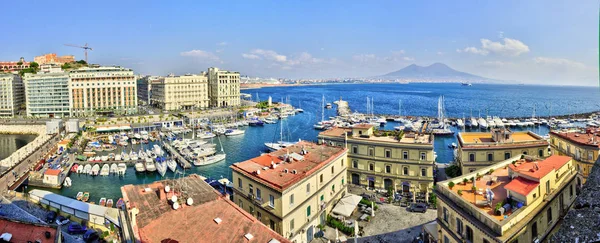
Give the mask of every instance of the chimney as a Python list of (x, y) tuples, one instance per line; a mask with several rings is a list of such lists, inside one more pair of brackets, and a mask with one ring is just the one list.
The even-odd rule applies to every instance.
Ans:
[(166, 199), (166, 195), (164, 191), (164, 190), (159, 189), (158, 191), (159, 193), (159, 198), (161, 201)]

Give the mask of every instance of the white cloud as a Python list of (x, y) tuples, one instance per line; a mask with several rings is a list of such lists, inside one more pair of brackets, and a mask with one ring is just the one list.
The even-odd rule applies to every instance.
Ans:
[(219, 46), (224, 46), (228, 45), (228, 42), (220, 42), (216, 44)]
[(504, 31), (497, 31), (498, 35), (498, 38), (503, 39), (504, 37)]
[(253, 54), (250, 54), (244, 53), (243, 52), (242, 57), (246, 59), (256, 60), (261, 59), (261, 57), (257, 55)]
[(497, 61), (485, 61), (484, 63), (483, 61), (483, 66), (494, 67), (496, 67), (508, 65), (513, 64), (509, 62)]
[(199, 59), (208, 60), (206, 61), (222, 62), (219, 57), (214, 54), (213, 53), (201, 50), (190, 50), (192, 51), (181, 52), (180, 54), (181, 56), (190, 57), (194, 57)]
[(439, 51), (438, 50), (437, 55), (441, 55), (439, 56), (446, 54), (443, 52)]
[(586, 65), (580, 62), (574, 61), (568, 59), (560, 58), (540, 57), (536, 57), (533, 59), (536, 64), (542, 65), (557, 66), (566, 67), (579, 68), (583, 69), (587, 68)]
[(251, 50), (247, 55), (253, 55), (258, 56), (267, 60), (270, 60), (278, 62), (282, 62), (282, 63), (287, 61), (287, 57), (284, 55), (279, 54), (276, 52), (271, 50), (257, 49), (253, 49), (255, 50)]
[(515, 39), (507, 38), (502, 39), (503, 42), (495, 42), (488, 39), (480, 39), (481, 44), (481, 48), (471, 47), (467, 47), (463, 49), (457, 49), (457, 52), (461, 53), (462, 52), (475, 54), (482, 55), (486, 55), (490, 53), (493, 53), (508, 56), (518, 56), (522, 54), (530, 51), (529, 47), (521, 41)]
[(398, 51), (392, 51), (391, 53), (394, 55), (401, 55), (405, 54), (405, 50), (400, 50)]
[(351, 58), (354, 60), (360, 62), (366, 62), (375, 60), (377, 57), (373, 54), (358, 54), (360, 55), (355, 55)]

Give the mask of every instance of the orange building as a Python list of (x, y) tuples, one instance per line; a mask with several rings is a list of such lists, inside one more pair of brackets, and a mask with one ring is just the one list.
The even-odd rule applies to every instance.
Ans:
[(55, 53), (48, 53), (50, 54), (46, 54), (39, 56), (34, 57), (34, 62), (35, 62), (41, 65), (44, 64), (61, 64), (73, 62), (75, 61), (75, 59), (73, 55), (57, 56), (57, 54)]
[(23, 69), (29, 68), (30, 63), (25, 61), (23, 57), (21, 57), (19, 61), (10, 61), (4, 62), (0, 61), (0, 72), (10, 72), (19, 71)]

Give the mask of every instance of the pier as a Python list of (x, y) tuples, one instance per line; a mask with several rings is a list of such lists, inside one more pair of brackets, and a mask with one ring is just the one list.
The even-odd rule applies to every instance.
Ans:
[(338, 116), (346, 116), (351, 114), (351, 112), (347, 101), (342, 100), (340, 96), (340, 100), (334, 102), (337, 106), (337, 112)]
[(183, 156), (179, 154), (179, 152), (175, 150), (172, 146), (167, 143), (162, 143), (163, 146), (167, 151), (170, 155), (174, 157), (176, 162), (182, 167), (185, 169), (190, 169), (191, 167), (191, 163), (186, 160)]

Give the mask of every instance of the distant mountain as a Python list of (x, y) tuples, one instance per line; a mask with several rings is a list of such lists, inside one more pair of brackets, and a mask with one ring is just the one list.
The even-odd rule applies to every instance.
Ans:
[(428, 66), (419, 66), (415, 64), (410, 65), (397, 71), (393, 72), (380, 76), (381, 78), (394, 79), (425, 79), (429, 80), (464, 81), (480, 81), (491, 80), (491, 79), (471, 74), (464, 72), (457, 71), (442, 63), (435, 63)]

